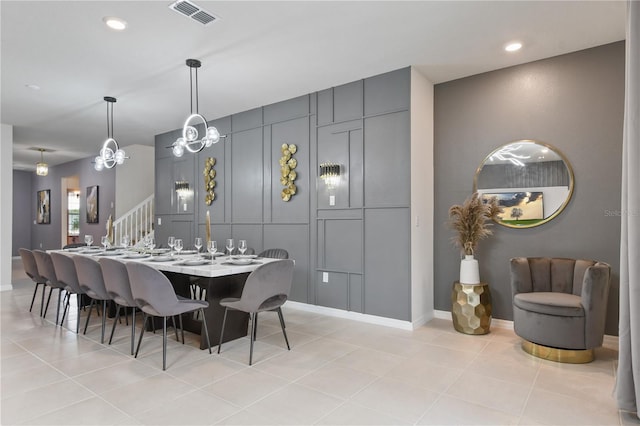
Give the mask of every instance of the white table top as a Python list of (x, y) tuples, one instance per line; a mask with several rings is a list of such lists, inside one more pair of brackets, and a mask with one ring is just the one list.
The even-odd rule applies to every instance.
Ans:
[(135, 252), (111, 251), (106, 253), (113, 253), (117, 252), (123, 254), (111, 255), (106, 256), (104, 250), (85, 250), (68, 249), (66, 250), (51, 250), (70, 255), (85, 255), (94, 257), (97, 260), (103, 257), (107, 257), (125, 262), (137, 262), (144, 263), (158, 270), (163, 271), (179, 273), (193, 276), (210, 277), (218, 277), (251, 272), (256, 269), (262, 264), (278, 260), (270, 258), (256, 258), (251, 264), (245, 265), (236, 265), (228, 263), (230, 256), (222, 256), (216, 257), (213, 264), (209, 258), (206, 264), (195, 266), (187, 266), (179, 264), (186, 260), (200, 259), (202, 257), (196, 254), (182, 255), (178, 256), (174, 254), (174, 260), (159, 262), (150, 260), (156, 256), (143, 258), (131, 259), (126, 257), (127, 254), (135, 254)]

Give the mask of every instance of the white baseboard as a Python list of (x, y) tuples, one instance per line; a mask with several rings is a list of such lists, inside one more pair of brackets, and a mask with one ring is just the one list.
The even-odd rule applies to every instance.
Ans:
[[(491, 320), (491, 325), (497, 328), (513, 330), (513, 321), (493, 318)], [(449, 311), (435, 310), (434, 313), (435, 318), (445, 320), (452, 321), (451, 314)]]
[(0, 292), (4, 291), (8, 291), (13, 290), (13, 289), (12, 285), (0, 285)]
[(286, 306), (303, 311), (318, 313), (329, 316), (355, 320), (356, 321), (380, 325), (407, 330), (412, 330), (415, 328), (412, 322), (376, 316), (321, 306), (291, 301), (287, 301)]

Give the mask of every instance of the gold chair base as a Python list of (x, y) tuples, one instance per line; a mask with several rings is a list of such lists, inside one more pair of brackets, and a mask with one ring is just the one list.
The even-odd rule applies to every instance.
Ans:
[(562, 363), (580, 364), (592, 362), (594, 358), (594, 353), (593, 349), (581, 350), (560, 349), (558, 348), (548, 347), (524, 340), (522, 344), (523, 350), (531, 355), (539, 358)]

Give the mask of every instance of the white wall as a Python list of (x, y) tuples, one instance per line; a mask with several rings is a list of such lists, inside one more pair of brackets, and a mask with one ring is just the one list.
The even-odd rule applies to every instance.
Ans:
[(154, 193), (155, 171), (155, 148), (150, 146), (136, 145), (131, 145), (123, 148), (129, 158), (121, 165), (116, 166), (116, 178), (115, 215), (114, 220), (120, 217), (134, 207), (140, 202)]
[(11, 280), (12, 270), (11, 259), (12, 261), (12, 249), (11, 244), (6, 243), (12, 241), (13, 201), (13, 127), (9, 125), (0, 124), (0, 182), (3, 182), (0, 186), (0, 220), (0, 241), (4, 242), (0, 246), (0, 291), (11, 290), (12, 286)]
[(411, 71), (411, 218), (411, 320), (415, 328), (433, 318), (434, 312), (434, 285), (433, 281), (434, 271), (433, 256), (434, 220), (434, 85), (412, 66)]

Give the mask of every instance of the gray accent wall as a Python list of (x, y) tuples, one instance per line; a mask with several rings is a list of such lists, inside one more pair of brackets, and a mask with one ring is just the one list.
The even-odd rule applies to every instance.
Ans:
[[(184, 239), (190, 247), (195, 236), (205, 237), (206, 212), (210, 211), (213, 237), (222, 251), (226, 238), (245, 239), (257, 253), (266, 248), (280, 247), (287, 250), (296, 263), (291, 300), (406, 321), (411, 321), (411, 233), (410, 222), (411, 192), (410, 67), (214, 120), (214, 124), (227, 138), (195, 155), (186, 152), (182, 158), (174, 158), (169, 147), (179, 135), (180, 129), (156, 136), (156, 244), (166, 244), (169, 234)], [(297, 145), (297, 194), (288, 202), (281, 201), (280, 166), (280, 147), (284, 143)], [(202, 173), (207, 156), (216, 158), (216, 199), (208, 208), (204, 203), (204, 182)], [(330, 191), (317, 175), (321, 162), (335, 162), (341, 166), (341, 183)], [(174, 182), (181, 179), (189, 181), (194, 189), (193, 197), (179, 201), (173, 189)], [(329, 203), (330, 196), (335, 196), (335, 204)]]
[(19, 256), (19, 248), (31, 248), (31, 237), (32, 229), (31, 214), (25, 214), (31, 212), (32, 204), (32, 198), (35, 198), (32, 192), (32, 180), (35, 175), (33, 172), (13, 170), (13, 188), (12, 243), (12, 256)]
[(446, 225), (448, 207), (461, 203), (472, 192), (474, 173), (487, 154), (507, 142), (522, 139), (532, 139), (553, 145), (564, 154), (573, 167), (575, 178), (575, 191), (569, 204), (559, 216), (544, 225), (528, 229), (512, 229), (497, 225), (493, 227), (494, 235), (479, 244), (480, 279), (489, 283), (493, 298), (493, 317), (509, 320), (513, 319), (509, 275), (509, 258), (517, 256), (541, 256), (597, 259), (611, 264), (613, 277), (609, 299), (606, 333), (617, 335), (620, 228), (620, 195), (624, 90), (624, 42), (619, 42), (590, 49), (436, 85), (435, 92), (435, 309), (451, 311), (451, 287), (459, 273), (459, 254), (449, 241), (453, 233)]
[[(30, 193), (30, 220), (31, 232), (30, 249), (59, 249), (65, 244), (61, 240), (61, 206), (62, 199), (61, 180), (66, 177), (77, 176), (79, 181), (81, 194), (80, 219), (80, 237), (86, 234), (93, 234), (94, 244), (99, 244), (101, 236), (106, 234), (106, 222), (111, 213), (115, 220), (115, 196), (116, 186), (114, 169), (99, 172), (95, 171), (90, 157), (51, 167), (47, 176), (37, 176), (32, 172), (32, 183)], [(36, 200), (36, 191), (51, 189), (51, 224), (35, 224)], [(86, 188), (95, 185), (99, 185), (99, 224), (87, 224), (86, 219)]]

